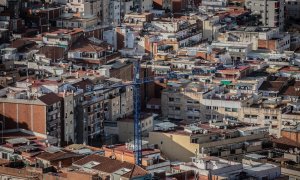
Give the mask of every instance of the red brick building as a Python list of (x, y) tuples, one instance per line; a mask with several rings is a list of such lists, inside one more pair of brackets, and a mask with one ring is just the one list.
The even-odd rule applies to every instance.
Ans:
[(0, 103), (0, 121), (3, 122), (4, 130), (8, 132), (12, 132), (21, 129), (47, 136), (47, 135), (55, 137), (58, 139), (59, 144), (61, 140), (61, 121), (63, 109), (61, 107), (62, 102), (62, 98), (53, 93), (49, 93), (38, 98), (31, 97), (26, 99), (14, 98), (1, 98)]

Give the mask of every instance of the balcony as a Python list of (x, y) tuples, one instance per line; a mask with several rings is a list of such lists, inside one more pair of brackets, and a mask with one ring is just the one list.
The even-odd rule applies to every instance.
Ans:
[(48, 109), (48, 113), (46, 113), (50, 116), (51, 116), (58, 113), (59, 112), (58, 108), (54, 109)]

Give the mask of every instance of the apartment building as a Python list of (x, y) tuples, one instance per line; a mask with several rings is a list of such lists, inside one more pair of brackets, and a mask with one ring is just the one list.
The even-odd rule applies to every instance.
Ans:
[(245, 4), (246, 8), (250, 9), (252, 12), (252, 13), (260, 15), (260, 22), (261, 22), (263, 26), (274, 27), (280, 27), (278, 28), (282, 31), (284, 27), (285, 10), (284, 9), (284, 0), (266, 0), (268, 1), (260, 0), (253, 1), (248, 0)]
[(84, 17), (79, 16), (75, 16), (72, 14), (62, 14), (60, 17), (55, 20), (56, 26), (56, 27), (61, 28), (81, 28), (85, 30), (86, 30), (89, 28), (94, 28), (98, 26), (98, 18), (95, 16), (82, 16)]
[(153, 5), (155, 9), (159, 9), (170, 10), (175, 13), (179, 13), (182, 12), (183, 9), (193, 8), (193, 9), (200, 5), (200, 2), (202, 1), (196, 0), (192, 1), (182, 0), (154, 0), (153, 3)]
[(246, 160), (241, 163), (226, 160), (221, 158), (210, 156), (203, 157), (202, 158), (200, 154), (198, 157), (194, 157), (191, 162), (184, 163), (179, 165), (179, 169), (183, 171), (196, 171), (200, 179), (223, 179), (221, 178), (230, 179), (256, 179), (260, 180), (261, 179), (270, 178), (274, 179), (280, 176), (280, 168), (279, 166), (267, 163), (259, 163), (257, 162), (251, 163), (251, 161), (246, 161)]
[(248, 43), (252, 43), (252, 47), (251, 50), (255, 50), (260, 49), (266, 50), (267, 49), (275, 52), (279, 52), (281, 53), (286, 50), (289, 50), (290, 46), (290, 35), (285, 33), (281, 33), (279, 30), (279, 27), (238, 27), (240, 28), (229, 30), (224, 33), (220, 33), (218, 39), (223, 42), (231, 42)]
[(64, 134), (64, 140), (67, 145), (72, 143), (76, 143), (78, 141), (78, 137), (80, 133), (78, 126), (82, 120), (80, 114), (79, 116), (78, 106), (81, 96), (83, 92), (82, 90), (74, 88), (69, 86), (68, 88), (64, 89), (65, 90), (57, 95), (61, 96), (63, 99), (63, 104), (64, 112), (63, 117), (64, 131), (63, 136)]
[[(151, 21), (151, 27), (148, 27), (148, 30), (154, 34), (160, 33), (160, 39), (165, 39), (163, 40), (175, 42), (178, 46), (179, 47), (191, 46), (192, 44), (196, 44), (200, 42), (202, 38), (202, 31), (201, 22), (198, 20), (190, 20), (170, 18), (161, 18), (163, 19)], [(172, 49), (175, 50), (177, 49)]]
[(67, 6), (71, 12), (78, 13), (79, 13), (84, 16), (86, 15), (99, 16), (100, 14), (101, 7), (101, 3), (100, 0), (69, 0), (67, 4)]
[(286, 12), (286, 17), (292, 19), (299, 19), (300, 17), (300, 1), (298, 0), (286, 0), (285, 3), (285, 7), (286, 9), (285, 14)]
[(197, 121), (201, 120), (205, 118), (201, 110), (206, 108), (202, 105), (201, 105), (200, 101), (203, 97), (203, 95), (207, 90), (205, 86), (200, 84), (193, 83), (181, 84), (175, 84), (174, 82), (174, 87), (169, 87), (163, 90), (161, 96), (161, 105), (162, 115), (165, 117), (172, 119), (185, 119), (193, 121), (193, 120)]
[(101, 71), (103, 71), (106, 73), (102, 73), (106, 76), (112, 77), (114, 78), (121, 79), (124, 81), (131, 81), (133, 77), (133, 64), (130, 60), (130, 59), (125, 58), (123, 59), (118, 59), (114, 61), (112, 61), (101, 67)]
[[(147, 141), (143, 141), (142, 150), (142, 164), (143, 166), (149, 173), (154, 174), (154, 173), (159, 171), (163, 171), (167, 172), (170, 171), (170, 161), (162, 158), (160, 150), (154, 148), (154, 145), (150, 145)], [(104, 153), (105, 157), (113, 157), (117, 160), (124, 161), (131, 163), (135, 163), (134, 154), (134, 146), (133, 141), (130, 142), (125, 144), (108, 146), (104, 147)]]
[(92, 171), (96, 173), (99, 177), (103, 179), (108, 178), (112, 178), (118, 180), (122, 179), (126, 179), (130, 180), (137, 179), (146, 180), (151, 178), (151, 174), (149, 173), (141, 167), (131, 163), (113, 159), (95, 154), (94, 155), (90, 155), (83, 158), (79, 160), (74, 162), (75, 163), (71, 164), (79, 170), (87, 173)]
[(226, 0), (204, 0), (201, 5), (207, 7), (213, 7), (211, 8), (216, 7), (226, 7), (228, 5), (228, 1)]
[[(195, 156), (201, 152), (202, 154), (210, 156), (229, 157), (236, 160), (236, 155), (242, 154), (246, 152), (250, 152), (257, 151), (262, 149), (262, 145), (267, 138), (268, 130), (267, 128), (251, 127), (230, 128), (232, 127), (231, 123), (210, 122), (209, 124), (191, 124), (189, 125), (176, 127), (164, 124), (165, 123), (155, 125), (164, 127), (149, 133), (149, 143), (157, 145), (163, 154), (171, 160), (177, 160), (186, 162), (190, 161), (190, 158)], [(178, 156), (179, 153), (182, 156)]]
[(162, 95), (161, 99), (162, 105), (162, 116), (172, 119), (182, 119), (192, 121), (196, 121), (207, 122), (210, 120), (221, 120), (226, 119), (237, 120), (239, 117), (241, 112), (240, 109), (248, 103), (252, 101), (253, 99), (251, 94), (244, 94), (239, 91), (235, 92), (222, 86), (213, 87), (210, 91), (208, 86), (201, 85), (194, 83), (190, 83), (187, 85), (174, 84), (174, 87), (170, 87), (162, 91)]
[(106, 43), (94, 37), (87, 38), (81, 37), (81, 38), (77, 40), (77, 42), (73, 44), (68, 52), (68, 59), (76, 64), (83, 63), (87, 64), (90, 66), (99, 66), (103, 64), (105, 64), (112, 54), (112, 52), (109, 52), (111, 47)]
[(4, 128), (7, 132), (14, 132), (23, 129), (28, 132), (33, 134), (36, 133), (46, 137), (48, 136), (55, 137), (58, 145), (60, 145), (63, 139), (61, 135), (63, 127), (62, 121), (63, 113), (62, 103), (62, 99), (54, 93), (50, 93), (37, 97), (29, 93), (12, 88), (7, 88), (1, 90), (7, 97), (1, 96), (1, 112), (2, 120)]
[(110, 1), (109, 6), (109, 19), (111, 19), (111, 23), (116, 26), (120, 25), (121, 23), (121, 10), (123, 6), (122, 5), (122, 0), (112, 0), (114, 1)]
[[(77, 139), (77, 143), (81, 143), (90, 144), (95, 142), (104, 132), (104, 123), (112, 123), (118, 119), (130, 114), (133, 112), (133, 104), (132, 89), (130, 86), (126, 86), (122, 87), (119, 79), (111, 79), (105, 79), (96, 83), (89, 79), (84, 79), (71, 84), (73, 87), (84, 90), (81, 94), (77, 96), (75, 103), (75, 113), (74, 115), (77, 120), (76, 128), (75, 128), (77, 132), (75, 132)], [(110, 86), (121, 86), (114, 88)], [(101, 141), (99, 140), (95, 145)], [(94, 76), (98, 76), (95, 73)]]
[(223, 27), (220, 23), (220, 18), (218, 17), (213, 17), (202, 21), (203, 33), (203, 39), (210, 41), (216, 40), (221, 29), (223, 29)]
[[(134, 119), (135, 118), (131, 117), (126, 119), (126, 118), (121, 120), (117, 122), (119, 130), (118, 133), (120, 142), (128, 142), (128, 140), (133, 140), (134, 138)], [(154, 122), (153, 123), (154, 115), (152, 114), (142, 114), (141, 119), (142, 135), (143, 137), (147, 137), (149, 134), (149, 132), (153, 130)]]
[(51, 32), (46, 32), (48, 33), (43, 34), (42, 40), (44, 44), (51, 46), (56, 46), (65, 48), (65, 50), (69, 49), (74, 42), (76, 42), (83, 33), (84, 32), (80, 29), (64, 30), (66, 29), (59, 29), (59, 30)]

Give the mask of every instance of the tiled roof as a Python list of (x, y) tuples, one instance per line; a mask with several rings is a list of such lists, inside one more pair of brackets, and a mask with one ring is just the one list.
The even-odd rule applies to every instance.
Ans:
[(66, 159), (74, 157), (81, 156), (81, 155), (71, 152), (59, 151), (61, 152), (51, 153), (47, 152), (43, 152), (39, 155), (37, 156), (38, 158), (50, 161), (55, 161), (61, 159)]
[(285, 82), (281, 81), (264, 81), (260, 87), (259, 90), (268, 91), (280, 91), (282, 88)]
[(49, 105), (51, 105), (58, 102), (62, 100), (63, 99), (54, 93), (49, 93), (47, 94), (46, 94), (38, 98), (40, 100), (46, 104)]
[(107, 173), (112, 173), (123, 168), (130, 169), (131, 171), (123, 175), (123, 176), (131, 178), (131, 177), (144, 176), (148, 174), (148, 172), (140, 167), (134, 164), (129, 163), (127, 162), (123, 162), (109, 158), (103, 156), (97, 155), (93, 154), (95, 155), (90, 155), (83, 158), (73, 163), (76, 166), (83, 166), (88, 163), (93, 161), (101, 164), (99, 164), (91, 168), (94, 170), (95, 170)]
[(72, 52), (98, 52), (105, 51), (109, 49), (109, 45), (107, 43), (103, 42), (100, 44), (96, 44), (89, 40), (90, 39), (83, 38), (79, 38), (71, 47), (69, 51)]
[(286, 88), (282, 94), (282, 95), (291, 96), (300, 96), (300, 91), (296, 89), (300, 87), (290, 86)]
[(276, 138), (272, 139), (272, 142), (279, 144), (288, 146), (289, 147), (298, 147), (298, 148), (300, 147), (300, 143), (293, 141), (285, 137), (280, 137), (282, 138)]
[(64, 55), (64, 48), (60, 47), (50, 46), (44, 46), (40, 48), (38, 53), (40, 54), (44, 54), (46, 57), (47, 58), (53, 59), (54, 60), (62, 58)]
[(85, 92), (87, 90), (87, 86), (92, 86), (93, 84), (93, 82), (89, 79), (84, 79), (78, 82), (73, 84), (73, 86), (79, 88), (79, 89), (83, 89)]

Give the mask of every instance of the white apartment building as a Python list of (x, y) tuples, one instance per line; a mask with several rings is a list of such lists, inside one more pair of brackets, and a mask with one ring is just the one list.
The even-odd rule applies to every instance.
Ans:
[(279, 27), (239, 27), (239, 28), (232, 30), (219, 34), (218, 40), (222, 42), (231, 43), (239, 42), (240, 43), (252, 43), (252, 50), (263, 49), (268, 49), (277, 52), (281, 53), (285, 50), (289, 50), (290, 46), (290, 34), (285, 33), (281, 33)]
[(78, 17), (74, 17), (73, 14), (64, 14), (58, 19), (56, 19), (56, 26), (60, 28), (80, 28), (85, 29), (93, 27), (96, 27), (98, 23), (99, 19), (95, 16), (90, 15)]
[(121, 10), (122, 2), (119, 0), (112, 0), (111, 2), (110, 0), (109, 7), (109, 18), (111, 23), (116, 26), (121, 24)]
[(99, 0), (68, 0), (67, 7), (74, 12), (79, 13), (81, 13), (82, 16), (89, 15), (93, 15), (98, 16), (100, 15), (101, 5), (101, 1)]
[(176, 19), (176, 20), (168, 18), (160, 20), (152, 21), (151, 23), (151, 27), (149, 28), (153, 34), (157, 34), (158, 31), (161, 37), (159, 38), (163, 40), (166, 39), (178, 42), (179, 47), (183, 47), (187, 46), (192, 43), (198, 43), (202, 38), (202, 31), (200, 27), (201, 22), (197, 21), (180, 20)]
[(245, 2), (246, 7), (252, 11), (252, 13), (260, 15), (260, 20), (262, 24), (262, 25), (272, 27), (279, 27), (282, 31), (284, 27), (284, 0), (246, 0), (246, 4)]
[(213, 7), (226, 7), (228, 4), (228, 0), (203, 0), (202, 2), (202, 6)]
[(68, 0), (67, 6), (69, 10), (73, 11), (71, 12), (79, 13), (81, 18), (87, 18), (87, 17), (91, 18), (91, 16), (97, 18), (97, 22), (101, 21), (101, 24), (106, 25), (109, 23), (109, 16), (110, 8), (109, 10), (110, 1), (108, 0)]

